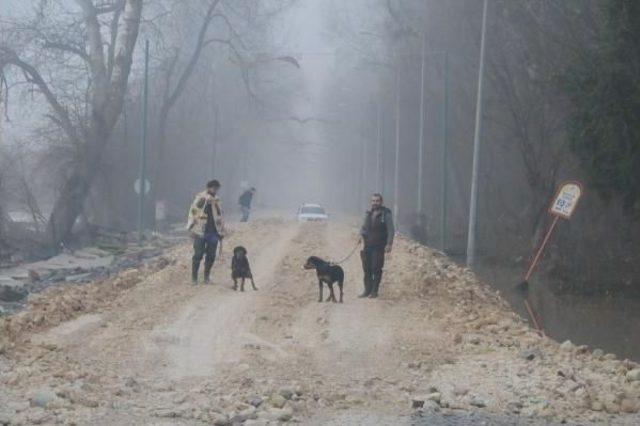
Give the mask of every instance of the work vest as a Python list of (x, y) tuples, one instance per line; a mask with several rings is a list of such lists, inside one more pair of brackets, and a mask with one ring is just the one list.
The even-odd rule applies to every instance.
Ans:
[(388, 209), (382, 207), (376, 215), (371, 210), (367, 214), (366, 226), (367, 232), (367, 236), (365, 239), (365, 245), (370, 246), (383, 247), (387, 245), (388, 235), (386, 220)]

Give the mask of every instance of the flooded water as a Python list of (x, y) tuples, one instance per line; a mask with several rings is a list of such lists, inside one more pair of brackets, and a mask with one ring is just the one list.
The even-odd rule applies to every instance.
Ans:
[[(614, 353), (620, 358), (628, 358), (640, 363), (640, 298), (617, 296), (599, 296), (558, 295), (550, 291), (546, 282), (535, 276), (530, 282), (529, 297), (530, 303), (541, 319), (542, 326), (546, 334), (558, 341), (570, 340), (577, 345), (588, 345), (591, 349), (599, 348), (607, 352)], [(500, 291), (502, 295), (523, 318), (529, 319), (522, 296), (513, 287), (522, 280), (522, 271), (511, 270), (492, 266), (480, 265), (477, 271), (481, 279)]]

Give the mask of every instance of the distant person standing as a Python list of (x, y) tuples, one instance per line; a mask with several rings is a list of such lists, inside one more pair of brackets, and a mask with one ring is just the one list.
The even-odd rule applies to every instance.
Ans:
[(225, 230), (220, 201), (217, 195), (221, 185), (218, 180), (211, 180), (206, 185), (206, 190), (197, 194), (191, 206), (189, 211), (187, 228), (193, 239), (193, 245), (194, 253), (192, 259), (192, 282), (195, 286), (198, 282), (198, 272), (202, 258), (205, 257), (204, 270), (204, 284), (210, 283), (210, 272), (215, 261), (218, 244), (223, 238)]
[(381, 194), (375, 192), (371, 199), (371, 209), (366, 212), (363, 224), (361, 228), (361, 238), (364, 243), (364, 247), (361, 254), (364, 276), (364, 292), (358, 297), (363, 298), (365, 297), (374, 298), (378, 297), (379, 286), (382, 278), (382, 273), (384, 265), (385, 253), (391, 253), (395, 232), (392, 215), (391, 211), (383, 205), (383, 198)]
[(253, 197), (256, 191), (257, 190), (253, 187), (243, 192), (238, 201), (241, 208), (242, 214), (241, 222), (247, 222), (251, 211), (251, 205)]

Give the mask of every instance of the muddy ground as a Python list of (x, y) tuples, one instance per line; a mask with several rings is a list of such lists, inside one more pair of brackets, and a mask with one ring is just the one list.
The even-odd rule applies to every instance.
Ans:
[[(56, 287), (30, 297), (28, 309), (3, 321), (0, 347), (0, 424), (274, 424), (285, 423), (316, 424), (542, 424), (571, 423), (640, 424), (640, 371), (637, 364), (592, 349), (554, 341), (540, 336), (510, 310), (500, 296), (443, 255), (399, 237), (387, 264), (380, 299), (357, 299), (363, 278), (357, 254), (343, 265), (347, 275), (344, 304), (318, 303), (315, 273), (300, 268), (309, 254), (336, 260), (350, 251), (357, 237), (355, 228), (341, 224), (301, 224), (274, 218), (236, 226), (214, 271), (214, 285), (191, 286), (189, 276), (191, 248), (185, 243), (141, 268), (88, 285)], [(237, 243), (247, 247), (259, 291), (234, 292), (231, 288), (229, 248)]]

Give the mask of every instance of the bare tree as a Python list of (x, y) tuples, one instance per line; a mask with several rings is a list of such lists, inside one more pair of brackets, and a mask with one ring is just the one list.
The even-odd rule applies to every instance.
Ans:
[[(42, 2), (40, 12), (34, 21), (26, 23), (22, 32), (21, 46), (13, 46), (7, 42), (0, 44), (0, 71), (2, 78), (7, 78), (7, 70), (14, 66), (21, 71), (23, 80), (35, 87), (46, 100), (51, 111), (49, 118), (62, 130), (70, 142), (79, 148), (78, 157), (63, 183), (48, 221), (47, 231), (51, 242), (56, 245), (70, 236), (74, 222), (83, 209), (84, 203), (89, 193), (105, 147), (122, 110), (123, 102), (132, 65), (132, 60), (140, 26), (143, 0), (115, 0), (111, 1), (75, 0), (77, 8), (70, 12), (66, 8), (66, 3)], [(65, 79), (70, 75), (79, 75), (84, 79), (86, 107), (82, 116), (69, 112), (75, 110), (67, 94), (56, 91), (57, 79)], [(42, 74), (36, 62), (23, 57), (24, 50), (42, 54), (56, 51), (62, 59), (72, 56), (73, 60), (61, 60), (58, 67), (52, 73)], [(46, 15), (64, 11), (65, 25), (48, 25)], [(58, 7), (56, 11), (46, 9)]]

